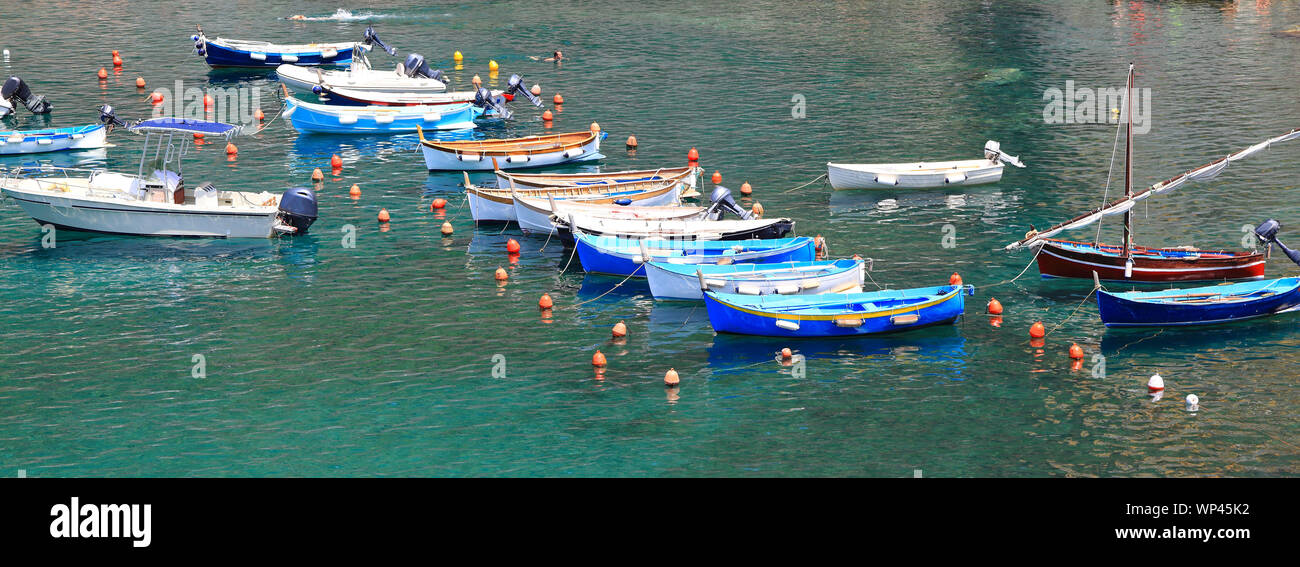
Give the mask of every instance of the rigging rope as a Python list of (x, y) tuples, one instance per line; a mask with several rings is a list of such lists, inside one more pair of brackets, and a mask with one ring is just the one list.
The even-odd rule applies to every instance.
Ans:
[(820, 175), (812, 180), (804, 184), (786, 191), (785, 191), (780, 194), (786, 194), (794, 191), (808, 186), (828, 176), (828, 172)]
[[(1108, 202), (1108, 190), (1112, 179), (1114, 162), (1118, 144), (1118, 136), (1123, 122), (1118, 123), (1112, 150), (1112, 155), (1108, 165), (1108, 175), (1101, 205), (1103, 208)], [(1104, 217), (1098, 220), (1097, 234), (1094, 243), (1100, 242), (1100, 237), (1101, 227), (1104, 222)], [(1125, 97), (1130, 96), (1126, 93)]]

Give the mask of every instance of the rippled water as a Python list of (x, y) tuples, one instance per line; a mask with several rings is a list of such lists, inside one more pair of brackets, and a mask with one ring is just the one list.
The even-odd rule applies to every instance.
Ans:
[[(320, 191), (322, 217), (306, 238), (223, 242), (86, 236), (43, 250), (38, 227), (9, 201), (0, 208), (0, 330), (0, 468), (32, 475), (835, 475), (924, 476), (1272, 475), (1297, 473), (1297, 319), (1291, 317), (1192, 331), (1105, 331), (1082, 282), (1041, 282), (1033, 269), (1013, 284), (979, 290), (969, 317), (954, 327), (859, 341), (790, 341), (713, 335), (701, 305), (653, 302), (644, 284), (582, 275), (559, 244), (470, 223), (454, 174), (426, 174), (412, 138), (300, 137), (281, 121), (239, 140), (239, 157), (227, 162), (219, 144), (204, 145), (187, 161), (187, 178), (274, 192), (306, 183), (311, 170), (340, 154), (346, 167)], [(66, 126), (90, 122), (99, 103), (113, 103), (122, 117), (142, 117), (150, 108), (133, 83), (260, 87), (268, 117), (276, 110), (273, 76), (242, 71), (211, 71), (189, 51), (193, 23), (215, 36), (288, 41), (355, 39), (369, 21), (387, 42), (450, 70), (453, 50), (466, 53), (464, 68), (451, 74), (462, 87), (494, 58), (504, 70), (567, 99), (551, 131), (583, 130), (594, 120), (611, 134), (602, 168), (677, 166), (693, 145), (732, 188), (747, 180), (768, 212), (798, 219), (798, 233), (826, 235), (833, 253), (875, 258), (874, 280), (893, 287), (935, 285), (955, 270), (976, 287), (1012, 279), (1031, 257), (994, 251), (1035, 225), (1043, 227), (1100, 203), (1115, 133), (1110, 125), (1044, 125), (1042, 92), (1063, 86), (1120, 87), (1129, 60), (1154, 96), (1153, 129), (1135, 145), (1135, 185), (1143, 186), (1299, 126), (1300, 40), (1277, 32), (1300, 23), (1300, 6), (1290, 3), (1075, 3), (890, 1), (822, 6), (768, 1), (733, 14), (713, 6), (505, 2), (417, 7), (318, 7), (268, 1), (228, 9), (121, 2), (94, 9), (68, 2), (0, 6), (0, 39), (12, 53), (4, 72), (20, 75), (57, 107), (46, 123), (21, 111), (9, 127)], [(1238, 247), (1242, 226), (1273, 217), (1295, 226), (1298, 145), (1281, 145), (1235, 166), (1214, 182), (1188, 187), (1138, 209), (1138, 243)], [(817, 181), (827, 162), (974, 158), (989, 138), (1029, 164), (995, 185), (935, 191), (837, 192)], [(133, 171), (140, 140), (117, 131), (107, 156), (89, 162)], [(477, 135), (522, 135), (546, 131), (535, 110), (520, 107), (515, 123), (483, 128)], [(1041, 354), (1028, 345), (1025, 329), (1036, 319), (1057, 327)], [(785, 345), (809, 357), (804, 378), (771, 359)], [(1002, 328), (991, 328), (980, 307), (994, 295), (1008, 308)], [(1156, 370), (1168, 381), (1167, 400), (1152, 404), (1143, 383)], [(93, 75), (120, 49), (125, 69), (100, 85)], [(588, 361), (599, 347), (611, 362), (604, 381), (595, 381)], [(547, 291), (559, 306), (549, 320), (539, 317), (535, 301)], [(609, 327), (623, 319), (631, 331), (626, 345), (610, 344)], [(680, 392), (666, 392), (660, 380), (670, 366), (683, 376)], [(1076, 372), (1064, 352), (1073, 341), (1090, 357)], [(570, 57), (562, 66), (530, 60), (556, 48)], [(1297, 272), (1280, 255), (1269, 262), (1273, 276)], [(356, 249), (343, 248), (341, 228), (359, 227)], [(512, 236), (525, 250), (513, 265), (503, 251)], [(190, 377), (195, 354), (206, 357), (206, 379)], [(807, 118), (791, 118), (796, 93), (807, 99)], [(388, 233), (373, 221), (381, 206), (394, 216)], [(451, 202), (445, 214), (429, 213), (428, 203), (440, 195)], [(956, 228), (957, 248), (940, 246), (946, 224)], [(1187, 392), (1201, 397), (1197, 414), (1181, 408)], [(498, 265), (513, 275), (503, 288), (491, 280)], [(437, 234), (445, 215), (457, 228), (452, 239)], [(642, 144), (634, 157), (621, 148), (627, 134)], [(492, 374), (497, 353), (505, 357), (505, 377)], [(365, 192), (359, 201), (346, 197), (353, 182)], [(1119, 238), (1112, 221), (1102, 239)]]

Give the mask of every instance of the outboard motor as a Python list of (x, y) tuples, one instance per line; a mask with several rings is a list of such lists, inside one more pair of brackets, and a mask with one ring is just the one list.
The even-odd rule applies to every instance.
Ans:
[(712, 204), (706, 212), (707, 217), (711, 220), (720, 220), (726, 212), (730, 212), (734, 214), (742, 220), (749, 220), (752, 216), (751, 212), (740, 207), (734, 200), (729, 189), (720, 185), (715, 187), (710, 196), (710, 200)]
[(530, 90), (523, 85), (523, 80), (521, 76), (517, 74), (513, 74), (509, 79), (507, 88), (504, 90), (504, 94), (519, 94), (525, 97), (535, 106), (540, 108), (543, 104), (539, 97), (532, 94)]
[(422, 77), (437, 80), (445, 84), (449, 83), (446, 77), (442, 70), (431, 70), (423, 56), (415, 53), (412, 53), (407, 56), (402, 66), (403, 74), (409, 78)]
[(1268, 244), (1269, 246), (1276, 245), (1294, 262), (1300, 266), (1300, 251), (1291, 249), (1276, 239), (1276, 235), (1281, 230), (1281, 226), (1279, 222), (1273, 219), (1268, 219), (1254, 230), (1255, 235), (1262, 241)]
[(489, 110), (495, 111), (500, 118), (509, 120), (514, 114), (504, 105), (507, 103), (503, 95), (492, 96), (491, 91), (485, 87), (481, 87), (476, 91), (473, 105)]
[(112, 106), (106, 104), (99, 107), (100, 114), (99, 121), (105, 125), (126, 127), (126, 124), (115, 116), (114, 110)]
[(377, 46), (387, 53), (391, 56), (396, 56), (396, 49), (385, 44), (381, 41), (371, 26), (367, 26), (363, 34), (363, 39), (362, 43), (373, 46)]
[(52, 108), (42, 95), (33, 95), (30, 89), (22, 79), (16, 76), (11, 76), (0, 88), (0, 97), (14, 106), (15, 99), (21, 102), (34, 114), (48, 114)]
[(285, 192), (280, 199), (279, 210), (279, 218), (283, 223), (296, 229), (292, 234), (301, 235), (306, 233), (311, 225), (317, 218), (317, 201), (314, 192), (307, 188), (293, 188)]

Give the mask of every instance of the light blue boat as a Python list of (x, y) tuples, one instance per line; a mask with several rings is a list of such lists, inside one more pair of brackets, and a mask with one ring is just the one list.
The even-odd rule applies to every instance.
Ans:
[(649, 239), (637, 239), (612, 236), (592, 236), (579, 231), (574, 234), (576, 251), (585, 272), (623, 276), (646, 276), (644, 262), (649, 261), (679, 264), (762, 263), (813, 261), (815, 256), (814, 240), (809, 237), (720, 241)]
[(300, 133), (358, 134), (411, 133), (418, 129), (433, 130), (450, 130), (471, 129), (476, 127), (474, 120), (483, 115), (484, 108), (468, 103), (416, 106), (343, 106), (311, 103), (288, 97), (284, 115)]
[(964, 296), (974, 294), (974, 286), (946, 286), (880, 291), (861, 293), (785, 296), (781, 295), (764, 295), (758, 296), (705, 292), (705, 302), (711, 324), (716, 332), (779, 337), (821, 337), (867, 335), (896, 332), (953, 322), (964, 313)]
[(754, 264), (700, 265), (651, 262), (644, 265), (651, 293), (656, 300), (703, 300), (703, 288), (722, 293), (736, 293), (750, 295), (808, 295), (860, 291), (865, 278), (866, 264), (864, 260), (852, 259)]
[(28, 154), (67, 150), (82, 150), (106, 147), (107, 128), (105, 124), (91, 124), (81, 126), (38, 130), (16, 131), (0, 131), (0, 155)]

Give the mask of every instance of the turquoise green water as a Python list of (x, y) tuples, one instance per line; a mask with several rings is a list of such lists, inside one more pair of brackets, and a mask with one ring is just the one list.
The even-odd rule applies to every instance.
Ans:
[[(203, 146), (186, 161), (186, 180), (275, 192), (303, 184), (336, 153), (346, 166), (320, 190), (321, 218), (306, 238), (222, 242), (85, 236), (42, 249), (40, 228), (9, 201), (0, 207), (0, 474), (29, 476), (802, 475), (951, 476), (1296, 475), (1298, 330), (1295, 316), (1193, 331), (1104, 331), (1083, 282), (1041, 282), (1033, 268), (1013, 284), (978, 290), (965, 319), (954, 327), (859, 341), (785, 341), (713, 335), (701, 305), (654, 302), (643, 283), (582, 276), (558, 243), (523, 237), (514, 228), (472, 226), (454, 174), (426, 174), (413, 138), (301, 137), (279, 119), (263, 132), (241, 137), (234, 162), (215, 144)], [(506, 2), (349, 9), (361, 19), (287, 22), (286, 15), (330, 16), (336, 5), (292, 2), (241, 3), (229, 10), (128, 2), (94, 10), (72, 2), (0, 7), (0, 40), (12, 55), (3, 72), (20, 75), (56, 106), (44, 123), (21, 110), (8, 128), (86, 124), (105, 101), (129, 119), (150, 112), (134, 77), (159, 85), (259, 87), (268, 117), (275, 114), (273, 75), (210, 70), (190, 51), (193, 23), (215, 36), (286, 41), (351, 40), (371, 21), (386, 41), (450, 71), (452, 51), (465, 53), (464, 69), (451, 73), (461, 87), (494, 59), (511, 72), (567, 99), (550, 131), (584, 130), (594, 120), (611, 134), (602, 167), (617, 169), (680, 165), (690, 147), (733, 188), (748, 180), (769, 214), (794, 217), (800, 234), (824, 234), (833, 254), (872, 256), (875, 280), (892, 287), (936, 285), (958, 270), (967, 283), (984, 286), (1016, 277), (1031, 256), (995, 251), (1028, 229), (1062, 220), (1099, 204), (1115, 132), (1110, 125), (1044, 125), (1042, 92), (1066, 86), (1120, 87), (1129, 60), (1153, 95), (1153, 128), (1135, 142), (1135, 185), (1144, 186), (1300, 125), (1295, 89), (1300, 40), (1275, 33), (1300, 23), (1295, 3), (1006, 3), (890, 1), (817, 7), (764, 1), (733, 15), (713, 6)], [(1187, 187), (1137, 210), (1139, 244), (1240, 247), (1241, 226), (1273, 217), (1297, 227), (1298, 145), (1282, 145), (1232, 167), (1214, 182)], [(818, 181), (826, 162), (974, 158), (989, 138), (1029, 164), (994, 185), (935, 191), (834, 192)], [(119, 130), (100, 165), (134, 171), (140, 141)], [(482, 128), (477, 135), (508, 136), (547, 132), (536, 111), (519, 105), (515, 123)], [(808, 357), (803, 377), (771, 358), (786, 345)], [(1055, 328), (1042, 352), (1029, 346), (1026, 329), (1035, 319)], [(1152, 404), (1143, 383), (1156, 370), (1168, 383), (1167, 399)], [(101, 84), (93, 75), (119, 49), (126, 67)], [(998, 329), (980, 312), (990, 296), (1008, 308)], [(596, 381), (589, 362), (596, 348), (610, 359), (604, 381)], [(1088, 353), (1082, 369), (1073, 371), (1064, 352), (1075, 341)], [(631, 331), (626, 344), (611, 344), (608, 329), (622, 319)], [(561, 66), (529, 60), (559, 48), (570, 58)], [(661, 377), (672, 366), (683, 378), (679, 391), (665, 391)], [(1268, 262), (1271, 276), (1297, 273), (1280, 255)], [(535, 306), (544, 291), (558, 307), (546, 321)], [(1199, 413), (1184, 412), (1181, 399), (1190, 392), (1202, 399)], [(524, 244), (516, 264), (503, 251), (508, 237)], [(386, 233), (373, 221), (381, 207), (394, 217)], [(795, 94), (806, 99), (806, 118), (791, 117)], [(356, 248), (344, 248), (342, 229), (357, 226)], [(192, 378), (194, 355), (205, 357), (206, 378)], [(435, 196), (451, 201), (445, 214), (428, 212)], [(943, 248), (944, 224), (956, 230), (956, 247)], [(505, 287), (491, 279), (498, 265), (512, 272)], [(635, 157), (621, 147), (628, 134), (641, 141)], [(451, 239), (437, 233), (445, 217), (456, 227)], [(1103, 228), (1103, 241), (1119, 238), (1114, 222)], [(364, 190), (359, 201), (346, 196), (353, 182)]]

